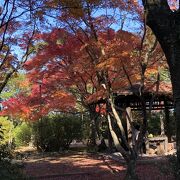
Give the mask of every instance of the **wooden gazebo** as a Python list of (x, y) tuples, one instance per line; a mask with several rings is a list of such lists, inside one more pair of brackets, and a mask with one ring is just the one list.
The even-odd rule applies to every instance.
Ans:
[[(169, 114), (169, 110), (174, 108), (173, 101), (172, 92), (172, 88), (171, 83), (167, 82), (160, 82), (158, 86), (158, 89), (156, 84), (150, 85), (146, 85), (144, 91), (143, 98), (145, 102), (146, 108), (147, 111), (152, 110), (159, 110), (164, 111), (164, 120), (161, 119), (161, 135), (165, 135), (165, 131), (164, 122), (166, 122), (166, 135), (168, 139), (168, 141), (171, 141), (170, 122)], [(140, 87), (137, 83), (136, 85), (129, 87), (127, 87), (119, 91), (117, 91), (115, 101), (116, 106), (119, 107), (124, 108), (128, 108), (129, 113), (131, 113), (131, 109), (133, 111), (137, 111), (142, 110), (141, 100), (138, 92)], [(167, 152), (167, 145), (163, 145), (165, 146), (164, 150), (165, 148)], [(128, 122), (127, 120), (127, 133), (128, 131)], [(166, 139), (165, 137), (165, 139), (164, 144), (168, 143), (165, 143)], [(131, 114), (128, 115), (132, 116)]]
[[(146, 85), (144, 91), (143, 97), (145, 101), (146, 106), (146, 110), (160, 110), (173, 109), (172, 87), (170, 82), (160, 82), (157, 89), (157, 87), (155, 84), (151, 85)], [(121, 88), (121, 90), (117, 91), (116, 92), (115, 104), (119, 107), (129, 107), (133, 110), (141, 110), (141, 104), (140, 95), (139, 88), (140, 90), (140, 85), (136, 84), (130, 87)]]
[[(149, 110), (150, 108), (153, 110), (159, 110), (172, 109), (173, 107), (172, 87), (171, 83), (169, 82), (160, 82), (158, 85), (158, 89), (156, 84), (146, 84), (144, 89), (144, 93), (143, 94), (146, 105), (146, 109)], [(140, 90), (140, 85), (138, 84), (134, 84), (131, 86), (127, 86), (116, 89), (113, 90), (115, 98), (115, 104), (119, 107), (129, 107), (133, 110), (139, 110), (141, 109)], [(107, 98), (107, 94), (106, 90), (102, 88), (87, 99), (87, 103), (89, 104), (96, 103), (103, 103), (106, 98)]]
[[(173, 107), (172, 86), (170, 82), (166, 82), (162, 81), (164, 82), (159, 82), (158, 87), (156, 83), (152, 84), (146, 84), (144, 89), (143, 98), (145, 100), (146, 110), (163, 110), (165, 115), (164, 119), (166, 122), (167, 133), (166, 134), (170, 141), (171, 137), (169, 130), (170, 121), (169, 116), (169, 110), (174, 108)], [(140, 86), (138, 83), (130, 86), (128, 86), (122, 87), (116, 90), (114, 90), (115, 101), (115, 105), (121, 109), (128, 109), (128, 113), (131, 113), (128, 115), (132, 116), (131, 111), (135, 111), (142, 110), (140, 90)], [(89, 97), (88, 102), (89, 104), (94, 103), (100, 104), (101, 103), (105, 102), (106, 97), (107, 99), (107, 94), (105, 90), (101, 89)], [(127, 121), (127, 132), (128, 130), (128, 119)]]

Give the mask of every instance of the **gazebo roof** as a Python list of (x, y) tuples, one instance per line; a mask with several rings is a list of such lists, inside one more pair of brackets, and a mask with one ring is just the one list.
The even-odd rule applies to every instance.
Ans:
[[(171, 97), (172, 95), (172, 87), (171, 83), (167, 82), (159, 82), (158, 86), (157, 83), (146, 83), (144, 89), (145, 95), (146, 93), (149, 94), (155, 94), (159, 96), (159, 95), (163, 95)], [(136, 83), (131, 86), (123, 87), (118, 90), (116, 90), (116, 93), (119, 95), (131, 95), (140, 93), (140, 89), (141, 87), (139, 83)]]
[[(147, 107), (147, 110), (150, 105), (150, 102), (152, 105), (151, 109), (161, 109), (165, 107), (165, 106), (169, 108), (173, 108), (172, 88), (172, 86), (170, 82), (166, 82), (162, 81), (157, 84), (158, 83), (146, 83), (144, 89), (144, 95)], [(140, 83), (136, 83), (131, 86), (128, 86), (122, 87), (118, 89), (113, 90), (116, 97), (115, 99), (115, 103), (119, 106), (127, 106), (127, 105), (131, 107), (135, 110), (140, 108), (141, 104), (139, 97), (140, 93), (140, 87), (141, 89)], [(107, 93), (105, 89), (101, 87), (101, 89), (89, 97), (86, 102), (89, 104), (98, 103), (100, 103), (104, 101), (107, 97)]]

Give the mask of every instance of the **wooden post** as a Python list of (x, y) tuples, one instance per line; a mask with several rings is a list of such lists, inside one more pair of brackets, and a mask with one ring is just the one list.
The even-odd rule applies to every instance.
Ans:
[(166, 129), (165, 127), (166, 134), (168, 138), (168, 142), (171, 142), (171, 138), (170, 125), (169, 112), (169, 110), (167, 106), (167, 102), (168, 101), (164, 100), (165, 110), (164, 109), (165, 115), (165, 125)]
[(163, 112), (161, 110), (160, 117), (160, 125), (161, 131), (161, 135), (165, 135), (164, 121)]
[(164, 147), (165, 151), (166, 154), (168, 151), (168, 139), (169, 138), (165, 137)]

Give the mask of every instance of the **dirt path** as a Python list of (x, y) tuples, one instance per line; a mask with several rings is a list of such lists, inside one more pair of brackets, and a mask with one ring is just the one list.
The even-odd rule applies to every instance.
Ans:
[[(32, 177), (32, 179), (41, 179), (64, 180), (119, 180), (123, 179), (125, 175), (126, 168), (123, 163), (119, 163), (113, 160), (112, 160), (105, 156), (80, 153), (75, 153), (59, 154), (57, 153), (49, 154), (33, 154), (29, 155), (27, 159), (24, 162), (24, 174), (27, 176)], [(170, 173), (169, 174), (165, 168), (163, 171), (162, 164), (158, 164), (154, 163), (140, 164), (138, 165), (137, 170), (140, 180), (173, 180), (173, 176)], [(163, 173), (164, 170), (164, 175)]]

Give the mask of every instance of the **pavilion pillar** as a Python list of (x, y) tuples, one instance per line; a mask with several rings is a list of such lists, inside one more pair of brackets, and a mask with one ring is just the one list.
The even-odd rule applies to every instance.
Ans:
[(126, 117), (126, 121), (127, 133), (127, 137), (129, 143), (132, 139), (132, 129), (129, 121), (133, 122), (131, 121), (133, 121), (131, 108), (129, 107), (127, 107), (126, 110), (127, 114)]
[(167, 101), (164, 101), (165, 109), (164, 111), (165, 115), (165, 131), (168, 138), (168, 142), (171, 142), (171, 136), (170, 121), (169, 114), (169, 110), (167, 106)]
[(163, 112), (161, 112), (160, 115), (160, 124), (161, 134), (162, 136), (165, 135), (165, 130), (164, 121)]

